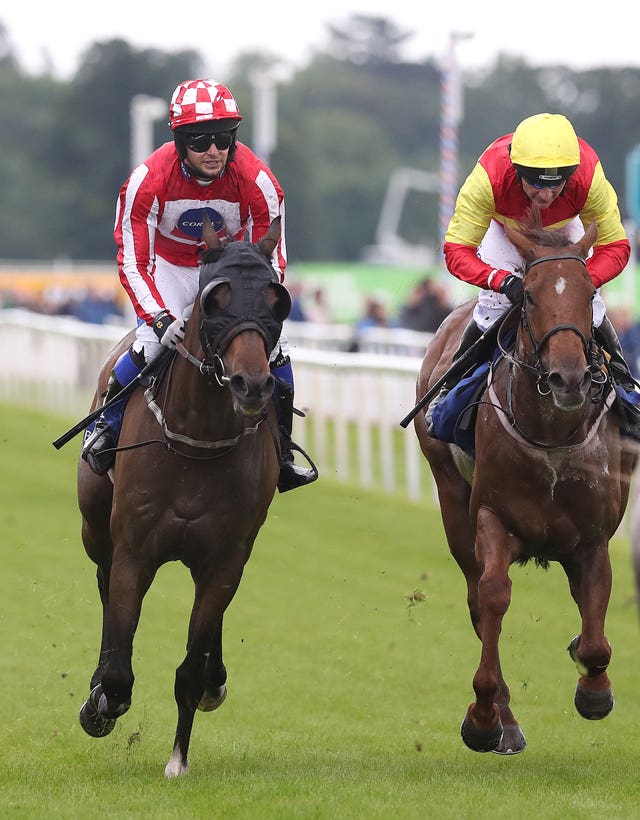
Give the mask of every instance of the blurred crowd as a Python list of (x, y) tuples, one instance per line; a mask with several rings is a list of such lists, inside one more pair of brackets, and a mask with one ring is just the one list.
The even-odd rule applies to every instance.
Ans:
[[(354, 326), (355, 331), (360, 332), (372, 328), (402, 328), (423, 332), (434, 332), (453, 307), (446, 288), (430, 278), (424, 278), (414, 285), (407, 299), (396, 313), (390, 309), (385, 294), (364, 294), (361, 315), (356, 319)], [(335, 321), (330, 308), (325, 290), (315, 285), (307, 289), (301, 281), (286, 282), (292, 298), (292, 310), (288, 321), (329, 324)]]
[(125, 317), (125, 310), (121, 301), (113, 290), (104, 288), (66, 288), (57, 286), (40, 290), (6, 289), (0, 291), (0, 308), (21, 308), (52, 316), (67, 316), (87, 323), (100, 324), (112, 323), (121, 324)]

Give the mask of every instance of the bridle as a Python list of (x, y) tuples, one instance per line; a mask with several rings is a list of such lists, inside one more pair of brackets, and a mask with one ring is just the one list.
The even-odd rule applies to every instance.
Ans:
[[(536, 339), (531, 327), (527, 313), (527, 301), (525, 292), (520, 315), (520, 322), (530, 341), (532, 351), (533, 365), (523, 361), (507, 350), (502, 344), (499, 331), (498, 342), (503, 357), (509, 360), (511, 364), (533, 372), (537, 378), (537, 390), (542, 395), (547, 395), (551, 392), (548, 386), (548, 371), (544, 366), (541, 359), (541, 352), (545, 344), (556, 334), (563, 331), (569, 331), (574, 333), (580, 338), (586, 360), (590, 362), (592, 358), (593, 344), (592, 337), (587, 338), (581, 329), (573, 324), (565, 323), (555, 326), (545, 333), (540, 339)], [(542, 263), (561, 260), (576, 260), (586, 267), (586, 262), (582, 257), (575, 255), (548, 255), (531, 261), (525, 264), (523, 272), (525, 277), (534, 266)], [(592, 377), (597, 374), (592, 373)]]
[[(548, 382), (549, 372), (542, 363), (541, 352), (545, 344), (556, 334), (562, 331), (569, 331), (575, 333), (581, 341), (586, 360), (589, 364), (593, 384), (598, 385), (600, 389), (606, 384), (607, 378), (603, 371), (593, 362), (593, 336), (587, 338), (581, 329), (571, 323), (565, 323), (555, 326), (545, 333), (540, 339), (536, 339), (531, 327), (527, 313), (527, 299), (525, 293), (520, 314), (520, 324), (527, 334), (531, 347), (533, 363), (525, 362), (507, 349), (501, 337), (504, 329), (504, 323), (498, 330), (497, 343), (503, 357), (509, 361), (509, 366), (506, 396), (507, 404), (506, 414), (514, 428), (525, 441), (537, 447), (548, 449), (560, 448), (568, 445), (581, 428), (587, 413), (586, 408), (574, 431), (568, 435), (563, 442), (555, 443), (542, 442), (529, 436), (517, 421), (513, 406), (513, 372), (515, 367), (532, 372), (536, 378), (536, 390), (542, 396), (547, 396), (552, 392)], [(570, 259), (577, 261), (586, 267), (586, 262), (582, 257), (574, 255), (548, 255), (526, 263), (523, 270), (524, 276), (536, 265), (546, 262)]]

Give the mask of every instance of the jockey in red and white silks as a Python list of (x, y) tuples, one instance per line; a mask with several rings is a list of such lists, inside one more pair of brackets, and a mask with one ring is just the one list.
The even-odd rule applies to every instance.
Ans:
[(197, 251), (204, 246), (201, 239), (205, 210), (223, 242), (246, 238), (253, 242), (265, 236), (271, 221), (278, 216), (282, 217), (280, 243), (274, 251), (272, 263), (282, 282), (286, 265), (286, 248), (284, 236), (284, 195), (275, 175), (246, 146), (238, 142), (232, 164), (228, 163), (219, 176), (206, 183), (192, 176), (171, 142), (163, 145), (134, 170), (122, 187), (117, 203), (115, 233), (119, 275), (138, 316), (144, 323), (137, 328), (135, 348), (145, 348), (145, 361), (161, 351), (161, 344), (151, 325), (154, 316), (166, 310), (174, 317), (180, 317), (193, 303), (197, 294), (199, 273)]

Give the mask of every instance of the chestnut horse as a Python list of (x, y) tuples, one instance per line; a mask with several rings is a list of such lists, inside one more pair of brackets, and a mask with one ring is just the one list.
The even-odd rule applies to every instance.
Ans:
[[(510, 691), (502, 675), (499, 654), (499, 635), (511, 598), (510, 565), (534, 560), (543, 567), (553, 560), (562, 566), (581, 617), (581, 632), (570, 642), (569, 653), (579, 672), (574, 704), (584, 718), (603, 719), (615, 704), (607, 671), (612, 651), (603, 628), (612, 584), (608, 545), (624, 514), (635, 457), (621, 437), (616, 413), (607, 411), (613, 396), (610, 384), (593, 360), (592, 303), (595, 289), (584, 263), (598, 233), (594, 222), (574, 245), (561, 232), (545, 230), (533, 219), (520, 230), (505, 229), (523, 259), (524, 298), (512, 354), (506, 350), (491, 368), (488, 387), (479, 401), (475, 431), (475, 461), (457, 447), (427, 436), (424, 410), (413, 419), (417, 436), (436, 483), (448, 546), (466, 578), (471, 622), (482, 644), (480, 662), (473, 680), (476, 699), (468, 708), (460, 729), (464, 743), (474, 751), (513, 754), (525, 749), (525, 738), (510, 708)], [(419, 397), (447, 371), (474, 306), (473, 300), (455, 309), (439, 329), (424, 358), (417, 387)]]
[[(277, 281), (269, 260), (281, 230), (277, 219), (261, 243), (233, 242), (221, 247), (210, 225), (205, 227), (205, 238), (210, 248), (201, 261), (199, 291), (179, 353), (145, 391), (136, 389), (126, 407), (114, 469), (106, 476), (95, 475), (82, 458), (78, 464), (78, 495), (85, 551), (95, 564), (103, 614), (102, 638), (98, 665), (90, 681), (90, 695), (80, 711), (81, 726), (90, 736), (101, 737), (111, 732), (118, 718), (130, 708), (133, 687), (132, 648), (144, 596), (161, 564), (180, 560), (190, 571), (196, 590), (188, 631), (186, 657), (175, 673), (175, 689), (178, 717), (173, 753), (164, 771), (168, 778), (188, 772), (187, 755), (196, 708), (207, 712), (220, 706), (226, 695), (226, 672), (222, 656), (223, 614), (233, 598), (275, 492), (279, 473), (278, 434), (271, 397), (275, 386), (269, 365), (269, 351), (274, 348), (291, 305), (289, 293)], [(111, 353), (102, 370), (93, 406), (97, 407), (116, 358), (132, 340), (131, 333)]]

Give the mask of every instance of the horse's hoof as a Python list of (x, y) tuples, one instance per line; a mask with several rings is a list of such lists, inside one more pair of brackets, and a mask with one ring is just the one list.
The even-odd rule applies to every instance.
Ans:
[(517, 754), (525, 750), (526, 746), (526, 740), (518, 724), (504, 724), (502, 737), (497, 747), (491, 750), (496, 754), (507, 755)]
[(227, 694), (227, 689), (225, 683), (219, 687), (214, 695), (206, 690), (201, 699), (197, 707), (199, 711), (207, 712), (212, 711), (220, 707), (225, 699)]
[(88, 699), (81, 708), (79, 715), (80, 724), (84, 731), (92, 737), (104, 737), (111, 733), (115, 727), (116, 719), (106, 717), (100, 714), (99, 709), (100, 698), (105, 697), (102, 691), (102, 687), (98, 684), (91, 692)]
[(503, 734), (503, 727), (502, 723), (499, 719), (496, 725), (488, 729), (479, 729), (469, 718), (468, 713), (461, 725), (460, 732), (465, 745), (475, 752), (489, 752), (494, 751), (499, 747)]
[(599, 720), (604, 718), (612, 711), (615, 702), (611, 688), (600, 692), (587, 690), (582, 687), (578, 684), (576, 691), (574, 700), (575, 706), (579, 714), (583, 717), (590, 720)]
[(189, 773), (189, 768), (186, 762), (182, 758), (178, 751), (176, 750), (166, 765), (164, 772), (166, 778), (170, 779), (173, 778), (183, 776)]

